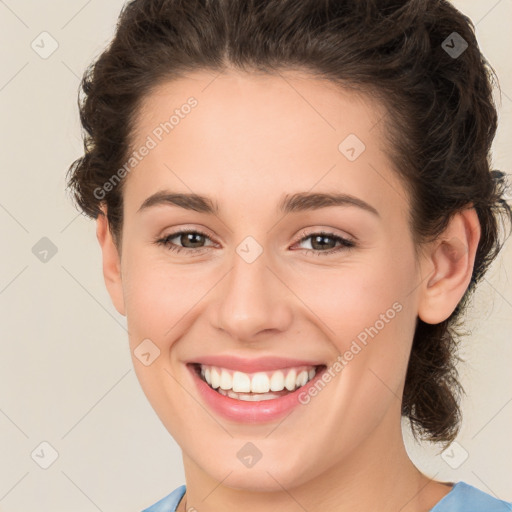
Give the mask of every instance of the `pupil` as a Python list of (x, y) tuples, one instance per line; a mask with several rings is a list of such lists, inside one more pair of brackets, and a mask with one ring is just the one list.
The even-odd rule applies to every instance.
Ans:
[[(185, 233), (187, 234), (183, 235), (187, 241), (191, 241), (193, 245), (194, 243), (193, 237), (202, 237), (202, 235), (197, 233)], [(201, 244), (201, 240), (197, 241), (195, 242)], [(183, 244), (184, 245), (186, 246), (186, 244)], [(183, 243), (183, 239), (182, 242)]]
[[(315, 249), (315, 244), (318, 243), (318, 240), (322, 240), (329, 239), (329, 236), (319, 235), (314, 237), (313, 238), (312, 245)], [(319, 243), (319, 247), (321, 248), (323, 247), (324, 249), (326, 245), (329, 245), (324, 243)]]

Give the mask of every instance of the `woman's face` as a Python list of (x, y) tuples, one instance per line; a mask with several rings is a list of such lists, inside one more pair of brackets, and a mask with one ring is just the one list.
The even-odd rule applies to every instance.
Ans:
[[(162, 84), (144, 100), (136, 126), (133, 147), (139, 154), (125, 181), (120, 291), (115, 307), (126, 316), (134, 367), (143, 390), (166, 428), (181, 446), (187, 471), (197, 471), (233, 487), (256, 490), (274, 490), (298, 485), (336, 467), (349, 467), (400, 437), (400, 399), (418, 311), (418, 286), (421, 280), (408, 223), (409, 206), (405, 191), (383, 150), (384, 109), (375, 102), (336, 88), (333, 84), (289, 73), (277, 76), (196, 73), (178, 81)], [(254, 388), (259, 394), (237, 394)], [(200, 378), (201, 369), (212, 385)], [(186, 199), (191, 193), (205, 199)], [(337, 202), (322, 195), (337, 195)], [(184, 229), (195, 233), (178, 235)]]

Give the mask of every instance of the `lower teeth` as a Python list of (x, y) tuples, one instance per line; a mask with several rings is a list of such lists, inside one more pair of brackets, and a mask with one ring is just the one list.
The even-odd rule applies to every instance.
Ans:
[(220, 388), (216, 389), (216, 391), (224, 396), (227, 396), (234, 399), (245, 401), (258, 401), (269, 400), (279, 398), (284, 395), (290, 393), (289, 391), (274, 392), (260, 393), (237, 393), (230, 390), (224, 390)]

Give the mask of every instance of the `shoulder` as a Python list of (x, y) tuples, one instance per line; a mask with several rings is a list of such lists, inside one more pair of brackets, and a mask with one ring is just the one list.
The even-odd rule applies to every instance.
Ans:
[(512, 503), (498, 499), (464, 482), (457, 482), (452, 489), (430, 512), (512, 512)]
[(174, 490), (174, 491), (160, 500), (149, 507), (143, 510), (142, 512), (175, 512), (177, 506), (179, 502), (185, 493), (186, 489), (186, 485), (182, 485)]
[[(500, 500), (464, 482), (457, 482), (453, 488), (430, 512), (512, 512), (512, 503)], [(186, 491), (186, 486), (182, 485), (168, 495), (141, 512), (175, 512), (176, 507)]]

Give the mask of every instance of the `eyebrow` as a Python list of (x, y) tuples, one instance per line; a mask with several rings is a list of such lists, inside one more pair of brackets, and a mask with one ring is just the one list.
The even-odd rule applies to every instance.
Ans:
[[(354, 206), (369, 212), (379, 217), (379, 213), (374, 207), (362, 200), (349, 194), (339, 193), (316, 193), (300, 192), (298, 193), (285, 195), (278, 205), (278, 210), (284, 214), (291, 213), (309, 211), (335, 206)], [(139, 208), (138, 212), (155, 206), (166, 205), (173, 205), (184, 209), (212, 215), (218, 215), (220, 210), (217, 202), (208, 197), (192, 193), (174, 193), (168, 190), (162, 190), (153, 194), (146, 199)]]

